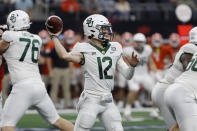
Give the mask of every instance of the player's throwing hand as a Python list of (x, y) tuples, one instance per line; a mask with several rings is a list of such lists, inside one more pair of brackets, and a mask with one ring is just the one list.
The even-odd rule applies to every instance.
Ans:
[(131, 58), (130, 58), (127, 56), (123, 56), (124, 61), (134, 67), (136, 67), (139, 61), (139, 59), (138, 59), (136, 54), (135, 56), (133, 51), (132, 54)]

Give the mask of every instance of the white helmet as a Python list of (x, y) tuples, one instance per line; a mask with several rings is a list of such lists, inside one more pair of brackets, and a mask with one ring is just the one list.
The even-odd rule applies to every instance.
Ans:
[(7, 23), (9, 30), (16, 30), (14, 31), (29, 29), (30, 27), (30, 19), (27, 13), (21, 10), (14, 10), (16, 11), (12, 11), (8, 16), (7, 19)]
[(141, 33), (138, 33), (134, 35), (133, 39), (134, 43), (137, 42), (141, 42), (146, 43), (146, 39), (145, 35)]
[(146, 39), (145, 35), (141, 33), (138, 33), (134, 35), (133, 39), (134, 43), (134, 47), (137, 51), (141, 52), (143, 50), (144, 46), (145, 42), (146, 44)]
[[(89, 16), (84, 20), (83, 24), (84, 34), (90, 38), (88, 39), (94, 38), (103, 42), (107, 42), (111, 40), (112, 40), (113, 32), (112, 34), (111, 22), (110, 24), (108, 20), (105, 16), (98, 14), (94, 14)], [(109, 35), (110, 38), (107, 38), (106, 35)]]
[(196, 44), (197, 44), (197, 27), (195, 27), (191, 29), (189, 33), (189, 43)]

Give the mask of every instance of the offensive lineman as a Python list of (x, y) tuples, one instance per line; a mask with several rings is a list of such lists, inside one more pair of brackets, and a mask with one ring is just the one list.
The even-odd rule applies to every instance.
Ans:
[[(196, 67), (197, 61), (197, 50), (196, 50), (195, 51), (191, 60), (186, 62), (183, 65), (185, 72), (184, 72), (177, 78), (176, 79), (173, 85), (166, 89), (164, 96), (164, 101), (166, 104), (171, 114), (178, 124), (178, 128), (179, 127), (181, 131), (196, 131), (197, 129), (196, 121), (197, 121), (197, 94), (196, 81), (197, 75), (196, 70), (197, 72), (197, 65)], [(197, 27), (195, 27), (190, 31), (189, 36), (189, 42), (193, 44), (195, 47), (195, 49), (197, 48)], [(175, 97), (174, 92), (176, 92), (176, 96)], [(192, 56), (191, 54), (190, 57)]]
[(40, 114), (44, 117), (46, 121), (58, 128), (62, 131), (73, 131), (73, 124), (63, 119), (58, 115), (52, 102), (48, 95), (45, 87), (43, 82), (42, 82), (40, 74), (38, 68), (38, 62), (40, 51), (42, 44), (41, 39), (39, 36), (32, 34), (27, 31), (30, 27), (30, 22), (29, 17), (26, 12), (20, 10), (16, 10), (11, 12), (8, 16), (7, 20), (8, 28), (9, 30), (5, 31), (2, 35), (2, 39), (0, 42), (0, 51), (4, 52), (3, 56), (4, 56), (8, 65), (8, 69), (11, 76), (11, 79), (13, 86), (11, 93), (5, 103), (3, 110), (2, 124), (3, 126), (2, 131), (14, 131), (14, 128), (17, 123), (24, 114), (27, 109), (32, 106), (36, 108)]
[[(189, 43), (180, 48), (179, 52), (178, 52), (172, 65), (163, 79), (157, 83), (153, 89), (152, 94), (152, 99), (154, 103), (158, 106), (161, 113), (162, 114), (168, 130), (176, 123), (173, 117), (170, 113), (164, 101), (164, 94), (169, 85), (173, 84), (175, 79), (179, 76), (180, 76), (182, 72), (184, 72), (186, 67), (192, 56), (196, 51), (197, 53), (197, 47), (195, 44), (197, 41), (196, 36), (194, 39), (190, 39), (193, 37), (192, 34), (197, 34), (197, 27), (195, 27), (190, 31), (189, 36)], [(174, 99), (176, 96), (176, 92), (174, 95)]]
[[(121, 122), (121, 117), (119, 112), (113, 101), (111, 92), (114, 86), (114, 77), (116, 64), (118, 69), (126, 79), (131, 79), (134, 72), (134, 68), (138, 62), (138, 58), (133, 53), (131, 58), (125, 57), (125, 62), (122, 57), (122, 48), (120, 44), (116, 42), (111, 42), (112, 38), (112, 30), (111, 25), (106, 17), (98, 14), (94, 14), (86, 18), (83, 23), (84, 34), (89, 37), (89, 42), (77, 43), (73, 48), (72, 52), (68, 53), (62, 46), (57, 38), (60, 33), (55, 34), (49, 33), (55, 45), (55, 48), (59, 56), (66, 61), (69, 61), (81, 64), (84, 72), (85, 77), (85, 81), (84, 90), (81, 95), (77, 108), (78, 112), (78, 116), (75, 125), (75, 131), (89, 131), (94, 124), (98, 116), (107, 131), (124, 131)], [(128, 64), (124, 63), (127, 62)]]

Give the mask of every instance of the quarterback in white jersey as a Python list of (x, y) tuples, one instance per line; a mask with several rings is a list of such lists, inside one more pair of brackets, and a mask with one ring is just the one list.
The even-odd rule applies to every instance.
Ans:
[[(181, 48), (177, 54), (176, 53), (175, 59), (172, 65), (168, 70), (164, 78), (156, 84), (152, 92), (152, 99), (154, 103), (158, 106), (161, 113), (162, 114), (168, 130), (176, 123), (175, 120), (172, 115), (169, 111), (164, 101), (164, 94), (169, 86), (174, 83), (174, 80), (181, 75), (184, 71), (187, 65), (188, 61), (190, 61), (191, 58), (193, 54), (197, 52), (197, 46), (194, 44), (192, 43), (196, 43), (196, 42), (190, 39), (189, 42), (191, 42), (187, 44), (182, 47)], [(190, 33), (196, 31), (197, 28), (193, 28), (190, 32)], [(191, 36), (192, 35), (188, 36), (191, 37)], [(176, 98), (176, 96), (173, 97)], [(171, 100), (173, 100), (172, 98)]]
[(77, 108), (78, 112), (78, 116), (75, 125), (75, 131), (90, 131), (95, 122), (98, 116), (103, 125), (107, 131), (124, 131), (121, 122), (121, 117), (119, 112), (113, 101), (111, 92), (114, 86), (114, 77), (116, 65), (118, 69), (126, 79), (131, 79), (134, 72), (134, 68), (138, 62), (138, 58), (133, 54), (131, 58), (125, 57), (125, 61), (123, 60), (122, 55), (122, 48), (120, 44), (116, 42), (110, 42), (112, 36), (112, 32), (111, 25), (106, 17), (98, 14), (94, 14), (86, 18), (83, 23), (84, 30), (84, 34), (89, 37), (90, 42), (78, 43), (73, 48), (72, 52), (68, 53), (63, 47), (60, 43), (56, 36), (61, 33), (53, 34), (49, 32), (55, 45), (55, 49), (60, 57), (65, 60), (81, 64), (84, 72), (85, 78), (84, 90), (81, 95)]
[(14, 131), (14, 127), (24, 114), (27, 109), (32, 106), (36, 108), (39, 113), (43, 116), (46, 121), (60, 129), (62, 131), (73, 131), (73, 124), (63, 119), (58, 115), (54, 106), (52, 102), (47, 93), (44, 83), (42, 82), (38, 67), (38, 59), (39, 59), (41, 44), (42, 46), (41, 38), (37, 35), (32, 34), (27, 31), (30, 27), (30, 22), (29, 17), (26, 12), (19, 10), (15, 10), (8, 15), (7, 22), (9, 30), (5, 31), (2, 36), (2, 40), (0, 42), (0, 50), (5, 53), (3, 55), (7, 63), (13, 86), (12, 90), (8, 98), (5, 103), (3, 110), (2, 125), (3, 126), (2, 131)]
[(124, 110), (124, 116), (125, 116), (127, 120), (131, 121), (131, 105), (134, 101), (138, 91), (139, 90), (141, 85), (148, 91), (150, 92), (152, 89), (154, 85), (154, 81), (150, 74), (148, 70), (148, 65), (150, 65), (151, 70), (155, 72), (156, 72), (156, 67), (153, 61), (151, 56), (152, 50), (150, 46), (148, 45), (146, 45), (146, 39), (143, 33), (138, 33), (134, 35), (133, 39), (134, 43), (134, 47), (130, 46), (124, 48), (123, 53), (124, 54), (128, 56), (132, 55), (131, 54), (131, 52), (133, 52), (138, 55), (140, 61), (136, 67), (135, 72), (135, 74), (132, 79), (128, 81), (129, 92), (127, 98), (126, 106)]

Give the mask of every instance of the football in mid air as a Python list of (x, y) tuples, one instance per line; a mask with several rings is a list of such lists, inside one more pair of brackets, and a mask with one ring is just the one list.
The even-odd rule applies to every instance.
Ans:
[(63, 26), (63, 22), (60, 17), (53, 15), (49, 17), (48, 18), (45, 23), (45, 25), (48, 31), (50, 31), (52, 33), (57, 33), (62, 30)]

